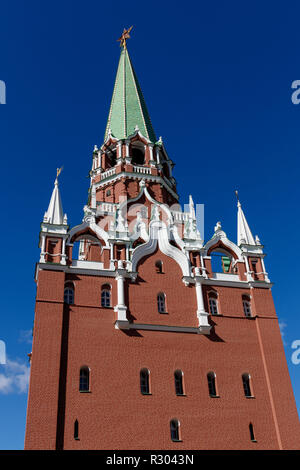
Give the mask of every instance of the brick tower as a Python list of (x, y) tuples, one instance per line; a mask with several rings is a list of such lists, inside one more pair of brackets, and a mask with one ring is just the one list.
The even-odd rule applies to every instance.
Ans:
[(186, 211), (181, 211), (170, 159), (161, 138), (156, 138), (142, 93), (127, 50), (125, 30), (121, 38), (121, 52), (103, 145), (94, 148), (88, 201), (81, 224), (70, 229), (63, 212), (57, 176), (48, 209), (41, 224), (40, 239), (41, 254), (36, 269), (37, 291), (25, 444), (27, 449), (297, 449), (300, 443), (299, 422), (271, 291), (271, 284), (265, 269), (263, 247), (258, 237), (254, 238), (238, 200), (237, 243), (230, 241), (218, 221), (211, 239), (204, 242), (197, 227), (195, 207), (191, 196)]

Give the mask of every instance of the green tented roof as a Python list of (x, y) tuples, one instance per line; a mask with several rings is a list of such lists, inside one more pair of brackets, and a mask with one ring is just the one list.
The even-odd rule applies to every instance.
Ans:
[(118, 139), (123, 139), (134, 133), (137, 125), (142, 134), (155, 144), (157, 139), (154, 132), (144, 98), (130, 59), (127, 48), (122, 48), (116, 78), (105, 134), (105, 140), (107, 139), (109, 129), (111, 129), (112, 136)]

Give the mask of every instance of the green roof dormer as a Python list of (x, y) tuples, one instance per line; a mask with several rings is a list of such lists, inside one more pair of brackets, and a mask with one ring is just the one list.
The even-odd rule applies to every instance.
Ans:
[(154, 132), (150, 118), (142, 92), (132, 65), (125, 43), (122, 47), (114, 88), (104, 139), (106, 141), (110, 130), (113, 137), (120, 139), (126, 138), (134, 133), (137, 127), (143, 136), (155, 143), (157, 139)]

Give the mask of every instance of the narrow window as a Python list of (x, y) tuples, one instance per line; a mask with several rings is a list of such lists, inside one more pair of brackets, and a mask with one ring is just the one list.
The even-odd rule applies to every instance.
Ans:
[(65, 287), (64, 292), (64, 302), (69, 305), (74, 304), (74, 289), (72, 287), (68, 286), (69, 287)]
[(255, 274), (257, 274), (257, 264), (258, 260), (256, 259), (251, 259), (252, 269)]
[(218, 306), (217, 299), (215, 297), (211, 296), (209, 296), (209, 304), (210, 314), (213, 315), (218, 315)]
[(249, 425), (250, 438), (252, 442), (257, 442), (255, 438), (254, 432), (253, 425), (251, 422)]
[(159, 293), (157, 296), (157, 300), (158, 312), (161, 313), (166, 313), (165, 298), (165, 294), (163, 293)]
[(79, 440), (79, 427), (78, 420), (75, 420), (74, 425), (74, 438), (75, 440)]
[(80, 370), (79, 390), (79, 391), (83, 392), (84, 391), (89, 391), (89, 378), (90, 372), (88, 367), (87, 366), (83, 366)]
[(174, 372), (175, 386), (175, 391), (176, 395), (184, 395), (183, 386), (183, 373), (181, 370), (177, 370)]
[(145, 368), (142, 368), (140, 372), (140, 389), (142, 394), (144, 395), (148, 395), (150, 394), (149, 381), (149, 370)]
[(103, 285), (101, 291), (101, 306), (104, 307), (110, 307), (111, 305), (111, 287), (108, 285)]
[(156, 273), (162, 274), (160, 273), (164, 272), (162, 270), (162, 261), (158, 260), (155, 263)]
[(242, 376), (243, 387), (245, 396), (248, 397), (253, 397), (251, 389), (250, 376), (248, 373), (244, 373)]
[(216, 388), (216, 374), (212, 371), (207, 374), (208, 385), (209, 393), (210, 397), (217, 397)]
[(243, 305), (244, 313), (246, 317), (251, 317), (251, 307), (250, 298), (248, 296), (244, 296), (242, 297), (243, 301)]
[(173, 442), (177, 442), (180, 441), (179, 430), (180, 424), (178, 420), (176, 419), (172, 419), (170, 422), (170, 427), (171, 439)]

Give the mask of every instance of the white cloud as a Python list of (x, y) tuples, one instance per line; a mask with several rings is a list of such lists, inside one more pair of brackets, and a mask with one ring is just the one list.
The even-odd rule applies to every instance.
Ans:
[(4, 394), (15, 393), (26, 393), (28, 388), (30, 369), (29, 364), (22, 362), (18, 359), (13, 361), (7, 358), (6, 364), (0, 366), (0, 393)]

